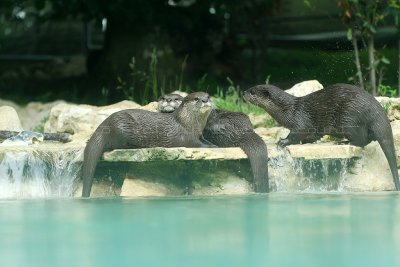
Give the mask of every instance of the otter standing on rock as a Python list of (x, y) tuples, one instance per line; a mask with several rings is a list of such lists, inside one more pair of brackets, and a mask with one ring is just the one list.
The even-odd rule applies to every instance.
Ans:
[[(212, 109), (203, 132), (204, 138), (219, 147), (239, 147), (245, 152), (249, 159), (252, 169), (254, 179), (255, 189), (256, 192), (269, 192), (268, 167), (268, 157), (266, 144), (254, 131), (251, 123), (247, 115), (239, 112), (232, 112)], [(161, 112), (171, 112), (180, 105), (177, 104), (182, 100), (181, 96), (174, 94), (167, 94), (160, 98), (158, 104), (158, 110)]]
[(278, 144), (282, 146), (286, 146), (291, 144), (310, 143), (318, 140), (324, 135), (329, 135), (340, 138), (347, 138), (352, 145), (363, 147), (375, 140), (378, 141), (388, 161), (392, 174), (394, 183), (396, 190), (400, 191), (400, 185), (395, 152), (392, 130), (387, 116), (384, 110), (376, 99), (370, 94), (358, 87), (347, 84), (336, 84), (301, 97), (295, 97), (272, 85), (259, 85), (251, 88), (246, 91), (244, 96), (245, 100), (263, 108), (279, 123), (285, 127), (291, 130), (286, 139), (282, 139)]
[(136, 109), (121, 110), (112, 114), (98, 126), (86, 145), (84, 152), (83, 175), (83, 184), (82, 197), (89, 197), (93, 181), (93, 176), (98, 162), (103, 152), (114, 149), (135, 148), (162, 147), (214, 147), (216, 146), (199, 141), (211, 110), (211, 101), (208, 94), (201, 92), (197, 92), (191, 94), (184, 98), (182, 103), (174, 113), (158, 113)]

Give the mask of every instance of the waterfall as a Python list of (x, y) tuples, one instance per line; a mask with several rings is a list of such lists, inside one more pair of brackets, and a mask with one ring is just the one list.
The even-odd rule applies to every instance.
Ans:
[(71, 197), (77, 185), (77, 180), (79, 177), (83, 155), (83, 148), (77, 148), (67, 147), (61, 150), (60, 147), (54, 148), (55, 146), (41, 144), (27, 147), (8, 147), (2, 146), (0, 150), (0, 198), (36, 198), (59, 197)]
[(287, 150), (279, 149), (272, 159), (271, 157), (268, 166), (271, 183), (273, 186), (273, 191), (280, 192), (317, 192), (340, 191), (346, 191), (343, 185), (343, 181), (347, 178), (348, 170), (354, 163), (354, 159), (348, 158), (335, 158), (315, 159), (293, 158)]

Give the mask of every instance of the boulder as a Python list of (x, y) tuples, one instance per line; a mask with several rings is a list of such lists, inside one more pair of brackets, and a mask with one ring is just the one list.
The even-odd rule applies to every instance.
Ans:
[(397, 161), (397, 166), (400, 166), (400, 121), (398, 120), (394, 120), (396, 121), (391, 122), (392, 131), (393, 133), (394, 143), (396, 151)]
[(349, 169), (341, 183), (341, 190), (356, 192), (359, 191), (379, 191), (394, 190), (394, 185), (392, 176), (388, 162), (378, 142), (373, 141), (362, 149), (362, 157), (356, 161), (353, 167)]
[(19, 117), (16, 111), (13, 107), (9, 106), (1, 106), (0, 109), (0, 129), (2, 130), (11, 131), (15, 131), (19, 132), (23, 130)]
[(121, 190), (120, 196), (128, 197), (159, 196), (178, 195), (182, 194), (182, 190), (181, 190), (174, 186), (163, 183), (147, 181), (142, 180), (131, 177), (127, 177), (124, 181)]
[(274, 121), (274, 120), (268, 113), (264, 113), (264, 114), (257, 115), (253, 114), (248, 114), (248, 116), (254, 128), (260, 127), (264, 127), (267, 123), (267, 121)]
[(59, 104), (64, 104), (67, 102), (60, 100), (46, 103), (36, 102), (30, 102), (25, 108), (20, 108), (18, 112), (24, 129), (33, 131), (42, 130), (46, 121), (48, 120), (50, 113), (51, 109), (55, 106)]
[(385, 110), (388, 115), (389, 120), (391, 121), (400, 120), (400, 98), (379, 97), (378, 97), (376, 97), (377, 100)]
[(272, 127), (270, 128), (260, 127), (253, 130), (262, 137), (265, 142), (270, 143), (277, 143), (278, 141), (287, 137), (290, 131), (289, 129), (282, 127)]
[(20, 106), (12, 101), (1, 99), (0, 100), (0, 107), (3, 106), (9, 106), (15, 109), (17, 112), (18, 113), (20, 108), (21, 108)]
[(304, 81), (300, 83), (296, 84), (291, 88), (284, 91), (292, 95), (297, 97), (301, 97), (311, 93), (322, 89), (324, 87), (316, 80), (311, 80), (307, 81)]
[(75, 134), (84, 132), (90, 134), (97, 128), (99, 124), (105, 120), (111, 114), (124, 109), (140, 108), (140, 105), (131, 101), (122, 101), (112, 105), (99, 107), (87, 105), (81, 105), (62, 103), (55, 106), (51, 109), (49, 118), (44, 127), (45, 132), (55, 133), (56, 132), (65, 132)]

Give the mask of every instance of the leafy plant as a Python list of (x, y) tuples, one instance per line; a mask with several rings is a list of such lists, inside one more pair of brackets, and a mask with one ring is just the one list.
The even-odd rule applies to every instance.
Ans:
[[(137, 101), (141, 104), (147, 104), (149, 100), (157, 99), (167, 91), (167, 87), (169, 91), (177, 90), (184, 91), (183, 78), (187, 63), (188, 56), (185, 57), (180, 67), (180, 73), (171, 78), (171, 77), (159, 72), (158, 65), (159, 61), (157, 49), (154, 47), (151, 53), (147, 71), (141, 70), (137, 68), (137, 63), (135, 58), (133, 56), (129, 65), (130, 72), (128, 81), (118, 76), (117, 81), (118, 84), (115, 90), (121, 92), (126, 99), (133, 101)], [(110, 93), (108, 89), (103, 88), (102, 91), (103, 95), (106, 96)]]
[(388, 85), (384, 85), (380, 84), (378, 88), (379, 95), (383, 96), (394, 97), (398, 94), (398, 89), (396, 88), (394, 88)]
[[(377, 31), (377, 27), (379, 23), (383, 22), (387, 14), (386, 13), (387, 3), (384, 1), (366, 0), (362, 1), (356, 0), (338, 0), (338, 7), (342, 10), (343, 20), (348, 28), (348, 39), (352, 41), (355, 55), (355, 62), (357, 69), (357, 75), (360, 86), (365, 88), (364, 85), (362, 71), (360, 62), (357, 42), (359, 37), (366, 39), (368, 54), (368, 66), (367, 70), (369, 73), (369, 86), (371, 89), (373, 95), (377, 95), (377, 88), (382, 80), (383, 72), (382, 64), (389, 64), (390, 62), (383, 56), (376, 53), (374, 37)], [(377, 71), (379, 76), (377, 80)]]
[(217, 87), (217, 93), (214, 97), (213, 100), (216, 107), (225, 110), (235, 112), (242, 112), (248, 114), (253, 114), (258, 115), (266, 113), (263, 109), (248, 103), (243, 100), (243, 94), (240, 89), (239, 85), (235, 85), (233, 81), (227, 76), (227, 80), (229, 84), (228, 88), (224, 91), (221, 87)]

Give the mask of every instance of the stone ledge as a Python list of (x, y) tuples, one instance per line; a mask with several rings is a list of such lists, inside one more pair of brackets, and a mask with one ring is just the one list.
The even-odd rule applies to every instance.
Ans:
[[(198, 160), (239, 160), (247, 158), (246, 154), (238, 147), (226, 148), (190, 148), (180, 147), (170, 148), (156, 147), (154, 148), (132, 149), (119, 149), (104, 153), (103, 160), (109, 162), (135, 162), (158, 161), (189, 160), (189, 161)], [(348, 145), (337, 145), (333, 143), (320, 143), (316, 144), (291, 145), (287, 147), (289, 153), (292, 158), (316, 159), (331, 159), (358, 158), (363, 155), (363, 149), (359, 147)], [(11, 151), (18, 152), (27, 152), (34, 151), (38, 152), (49, 153), (78, 150), (83, 150), (86, 143), (72, 143), (62, 144), (50, 142), (45, 142), (39, 144), (27, 146), (5, 145), (0, 145), (0, 154)], [(277, 158), (285, 149), (279, 148), (273, 143), (267, 143), (269, 158)]]
[[(119, 149), (104, 153), (103, 158), (104, 161), (113, 162), (134, 162), (157, 161), (186, 160), (238, 160), (247, 158), (246, 154), (239, 148), (187, 148), (183, 147), (173, 148), (166, 148), (159, 147), (155, 148), (133, 149)], [(317, 159), (331, 159), (358, 158), (362, 156), (362, 148), (349, 145), (336, 145), (332, 143), (321, 143), (317, 144), (290, 145), (287, 148), (292, 158)], [(275, 144), (267, 144), (269, 157), (272, 158), (277, 157), (279, 153)]]
[(104, 153), (103, 158), (104, 161), (114, 162), (116, 161), (121, 162), (134, 162), (157, 161), (184, 160), (227, 160), (246, 159), (247, 157), (245, 153), (239, 148), (184, 148), (186, 147), (168, 148), (157, 147), (155, 148), (131, 149), (119, 149)]
[(331, 143), (320, 143), (318, 144), (311, 144), (293, 145), (287, 146), (289, 152), (292, 158), (303, 158), (307, 160), (322, 159), (338, 159), (351, 158), (355, 157), (358, 158), (362, 157), (363, 152), (362, 148), (350, 145), (338, 145)]

